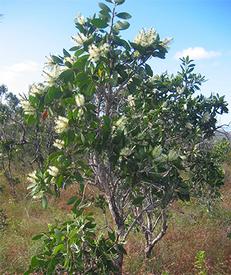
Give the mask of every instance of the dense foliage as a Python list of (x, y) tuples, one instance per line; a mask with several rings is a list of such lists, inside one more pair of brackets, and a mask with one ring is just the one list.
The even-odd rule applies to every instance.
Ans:
[(38, 271), (46, 272), (46, 274), (61, 273), (67, 271), (75, 275), (77, 270), (79, 274), (110, 274), (111, 271), (117, 272), (113, 263), (117, 255), (117, 249), (123, 249), (122, 246), (115, 243), (115, 232), (109, 232), (109, 236), (105, 238), (102, 233), (97, 235), (95, 221), (91, 215), (86, 216), (76, 216), (71, 220), (59, 225), (49, 226), (49, 232), (38, 235), (34, 237), (35, 240), (42, 239), (44, 244), (44, 249), (42, 253), (32, 258), (29, 270), (26, 274), (30, 274), (31, 272)]

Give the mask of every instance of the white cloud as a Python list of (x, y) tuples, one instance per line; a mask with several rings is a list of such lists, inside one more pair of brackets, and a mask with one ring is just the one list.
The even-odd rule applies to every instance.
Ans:
[(27, 61), (29, 62), (24, 62), (13, 64), (13, 65), (9, 67), (9, 70), (16, 73), (33, 72), (38, 70), (38, 66), (39, 67), (37, 63), (32, 61)]
[(181, 51), (176, 52), (175, 56), (173, 56), (177, 59), (183, 57), (189, 56), (191, 58), (195, 60), (206, 59), (208, 59), (220, 56), (221, 54), (221, 52), (215, 51), (207, 51), (205, 48), (201, 47), (192, 47), (185, 49)]
[(25, 62), (21, 62), (10, 65), (2, 66), (0, 66), (0, 85), (4, 84), (8, 86), (9, 90), (16, 93), (27, 92), (28, 88), (29, 85), (36, 81), (40, 81), (41, 69), (42, 71), (41, 65), (33, 61), (23, 61)]

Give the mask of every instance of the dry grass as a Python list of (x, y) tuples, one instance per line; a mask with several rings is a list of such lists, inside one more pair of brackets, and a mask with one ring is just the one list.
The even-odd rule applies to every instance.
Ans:
[(195, 256), (200, 249), (206, 252), (206, 264), (209, 274), (218, 275), (231, 275), (231, 240), (227, 238), (227, 233), (231, 232), (231, 184), (227, 182), (223, 190), (223, 201), (222, 206), (216, 208), (212, 214), (207, 213), (203, 208), (192, 203), (187, 205), (175, 205), (174, 209), (180, 209), (184, 211), (173, 211), (168, 231), (166, 235), (161, 242), (157, 245), (152, 258), (148, 260), (144, 259), (144, 254), (142, 250), (142, 239), (139, 234), (133, 235), (128, 242), (126, 249), (129, 255), (125, 258), (125, 274), (143, 275), (148, 274), (153, 274), (158, 275), (165, 271), (172, 275), (189, 275), (196, 274), (194, 268)]
[[(7, 222), (8, 224), (4, 231), (0, 231), (0, 274), (7, 274), (6, 272), (19, 274), (23, 272), (28, 265), (31, 256), (35, 253), (39, 246), (39, 243), (31, 240), (33, 236), (42, 231), (47, 230), (47, 224), (53, 222), (57, 219), (62, 219), (66, 218), (66, 212), (60, 208), (58, 204), (52, 201), (47, 210), (42, 209), (40, 202), (34, 202), (28, 197), (22, 199), (21, 195), (27, 193), (23, 180), (22, 183), (16, 187), (17, 194), (17, 198), (12, 198), (9, 192), (8, 186), (4, 184), (4, 192), (0, 196), (0, 205), (8, 217)], [(1, 183), (4, 183), (1, 177)]]
[[(195, 274), (194, 264), (196, 252), (203, 249), (206, 253), (206, 264), (210, 274), (219, 275), (227, 275), (231, 274), (231, 241), (227, 237), (227, 233), (231, 231), (231, 171), (230, 167), (226, 167), (227, 174), (226, 176), (227, 182), (223, 189), (223, 199), (222, 206), (218, 207), (212, 215), (206, 213), (205, 209), (193, 203), (189, 204), (185, 204), (179, 203), (175, 205), (171, 214), (171, 218), (168, 232), (161, 242), (157, 245), (151, 259), (145, 260), (142, 248), (142, 237), (138, 233), (131, 236), (126, 246), (128, 254), (125, 258), (124, 274), (138, 274), (142, 275), (149, 274), (161, 274), (165, 271), (172, 275), (184, 275)], [(8, 217), (8, 225), (4, 232), (0, 232), (0, 274), (21, 274), (26, 268), (30, 258), (39, 248), (39, 242), (35, 242), (31, 240), (32, 236), (46, 229), (48, 223), (52, 223), (57, 219), (61, 220), (66, 219), (71, 207), (66, 205), (66, 201), (72, 196), (76, 194), (76, 185), (63, 192), (59, 199), (52, 199), (47, 210), (42, 209), (40, 203), (32, 201), (29, 197), (25, 198), (26, 190), (26, 185), (21, 177), (22, 183), (17, 186), (17, 198), (13, 200), (6, 185), (3, 194), (0, 194), (0, 205), (5, 211)], [(97, 216), (96, 220), (102, 223), (102, 213), (94, 210)], [(87, 190), (88, 196), (94, 196), (95, 190)], [(3, 182), (0, 176), (1, 183)]]

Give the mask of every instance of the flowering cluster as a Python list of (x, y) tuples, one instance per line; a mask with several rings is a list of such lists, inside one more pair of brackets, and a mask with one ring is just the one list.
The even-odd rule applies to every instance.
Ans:
[(65, 131), (68, 127), (69, 120), (66, 118), (61, 116), (57, 116), (59, 117), (55, 120), (56, 125), (55, 128), (56, 133), (60, 133), (59, 134)]
[(34, 171), (30, 173), (29, 173), (27, 178), (28, 182), (33, 183), (31, 184), (35, 184), (38, 179), (36, 175), (36, 170)]
[(38, 178), (36, 174), (38, 172), (34, 171), (30, 173), (29, 172), (27, 179), (30, 184), (28, 185), (27, 189), (30, 190), (31, 190), (31, 194), (34, 196), (31, 196), (35, 199), (39, 199), (42, 198), (44, 191), (40, 190), (38, 187), (38, 183), (40, 179)]
[(64, 146), (64, 141), (62, 140), (56, 139), (53, 144), (53, 146), (59, 149), (62, 149)]
[(78, 46), (82, 46), (86, 41), (90, 39), (90, 37), (83, 35), (85, 34), (79, 33), (75, 36), (71, 38), (76, 42)]
[(52, 56), (47, 57), (46, 55), (46, 59), (45, 66), (44, 67), (49, 69), (53, 69), (54, 67), (55, 65), (56, 67), (56, 64), (52, 58)]
[(66, 57), (64, 58), (64, 62), (68, 62), (72, 64), (78, 59), (74, 56), (70, 56), (72, 57)]
[(47, 171), (49, 174), (50, 175), (53, 177), (57, 177), (58, 173), (59, 173), (59, 169), (55, 166), (49, 166)]
[(80, 14), (75, 18), (75, 22), (81, 24), (79, 25), (83, 25), (87, 22), (86, 21), (85, 17)]
[(65, 67), (63, 66), (59, 66), (56, 64), (51, 56), (47, 57), (46, 56), (47, 62), (45, 64), (43, 74), (44, 72), (45, 82), (49, 83), (48, 84), (48, 85), (52, 85), (56, 83), (56, 81), (59, 76), (65, 69)]
[(75, 97), (76, 104), (78, 107), (82, 107), (84, 105), (85, 101), (85, 99), (83, 95), (81, 94), (77, 94)]
[(169, 37), (170, 38), (165, 38), (162, 42), (163, 47), (168, 47), (170, 43), (171, 41), (172, 43), (173, 38)]
[(205, 123), (209, 121), (210, 120), (210, 116), (209, 112), (205, 112), (202, 118), (202, 122)]
[(28, 115), (35, 115), (36, 111), (34, 107), (32, 106), (31, 105), (29, 101), (23, 98), (20, 100), (20, 102), (25, 114)]
[(44, 86), (40, 83), (36, 85), (36, 84), (31, 85), (29, 92), (29, 95), (32, 96), (40, 95), (42, 94), (44, 90)]
[(115, 125), (116, 125), (118, 129), (123, 130), (124, 130), (125, 127), (127, 122), (127, 119), (124, 115), (122, 116), (116, 121)]
[(135, 43), (144, 47), (149, 47), (153, 45), (156, 40), (157, 34), (157, 32), (152, 28), (148, 30), (147, 31), (143, 29), (144, 30), (141, 30), (134, 40)]
[(127, 99), (128, 103), (128, 104), (131, 108), (135, 107), (135, 100), (134, 96), (130, 95), (129, 95)]
[(102, 57), (106, 55), (109, 51), (110, 45), (108, 43), (104, 43), (103, 45), (97, 47), (97, 46), (93, 44), (89, 46), (88, 50), (89, 52), (89, 56), (90, 54), (89, 58), (92, 62), (96, 62), (99, 61), (100, 57)]

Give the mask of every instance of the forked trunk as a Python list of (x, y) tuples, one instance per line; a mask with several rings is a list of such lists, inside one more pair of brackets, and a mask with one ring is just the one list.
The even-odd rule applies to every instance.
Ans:
[(149, 257), (150, 259), (152, 254), (153, 248), (154, 246), (147, 246), (145, 249), (145, 256), (148, 260)]

